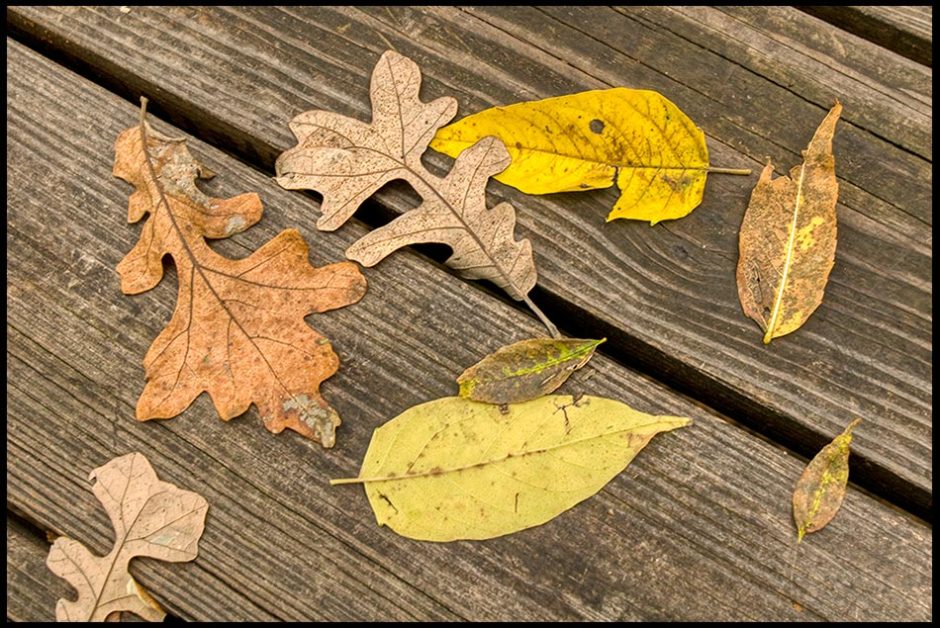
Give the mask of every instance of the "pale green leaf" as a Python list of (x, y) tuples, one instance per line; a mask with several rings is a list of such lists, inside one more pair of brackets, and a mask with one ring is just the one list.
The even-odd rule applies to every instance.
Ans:
[(443, 398), (410, 408), (375, 431), (358, 479), (334, 480), (333, 484), (362, 482), (379, 524), (388, 526), (401, 535), (422, 540), (488, 539), (540, 525), (598, 492), (608, 482), (624, 469), (655, 434), (690, 424), (689, 418), (643, 414), (620, 402), (599, 397), (554, 395), (503, 407), (453, 397)]

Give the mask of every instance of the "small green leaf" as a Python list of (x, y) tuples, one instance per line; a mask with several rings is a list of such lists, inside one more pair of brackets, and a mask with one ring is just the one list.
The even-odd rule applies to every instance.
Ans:
[(464, 539), (488, 539), (540, 525), (591, 496), (623, 470), (654, 435), (690, 424), (687, 418), (643, 414), (616, 400), (586, 396), (550, 395), (523, 403), (501, 407), (451, 396), (412, 407), (375, 431), (358, 478), (334, 480), (330, 484), (363, 483), (377, 522), (408, 538), (440, 542)]
[(849, 471), (848, 462), (852, 431), (862, 419), (855, 419), (845, 428), (844, 432), (823, 448), (807, 466), (797, 483), (793, 495), (793, 511), (798, 533), (798, 542), (808, 533), (817, 531), (828, 524), (840, 508), (845, 492)]
[(574, 371), (582, 367), (592, 357), (597, 346), (606, 340), (536, 338), (517, 342), (501, 348), (466, 370), (458, 377), (459, 395), (468, 399), (495, 404), (516, 403), (533, 399), (552, 392), (562, 385)]

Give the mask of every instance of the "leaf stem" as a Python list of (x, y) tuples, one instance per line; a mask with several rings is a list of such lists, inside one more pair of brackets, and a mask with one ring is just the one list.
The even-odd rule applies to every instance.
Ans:
[(557, 339), (562, 337), (558, 329), (551, 321), (529, 297), (527, 294), (522, 297), (524, 301), (546, 327), (552, 337)]
[[(474, 229), (468, 224), (461, 213), (454, 207), (452, 203), (439, 192), (436, 187), (429, 182), (427, 177), (438, 179), (422, 168), (421, 172), (403, 161), (401, 165), (418, 179), (423, 187), (423, 191), (434, 195), (449, 209), (464, 229), (471, 237), (489, 261), (491, 265), (502, 277), (508, 287), (514, 288), (517, 292), (521, 292), (514, 284), (509, 272), (507, 272), (493, 256)], [(562, 338), (561, 334), (557, 328), (551, 321), (526, 294), (522, 299), (546, 327), (553, 338)], [(409, 181), (423, 199), (427, 195), (420, 190), (413, 179)]]
[(705, 170), (710, 173), (720, 174), (743, 175), (750, 175), (753, 171), (750, 169), (718, 168), (716, 167), (709, 167)]

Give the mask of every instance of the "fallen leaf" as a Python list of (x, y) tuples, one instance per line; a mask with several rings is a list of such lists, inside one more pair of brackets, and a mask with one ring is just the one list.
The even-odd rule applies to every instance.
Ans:
[(423, 165), (420, 160), (436, 130), (456, 115), (457, 101), (447, 96), (425, 104), (418, 98), (421, 74), (415, 62), (391, 50), (382, 55), (372, 75), (371, 94), (373, 117), (371, 124), (326, 111), (310, 111), (296, 116), (289, 125), (299, 144), (280, 155), (276, 163), (277, 183), (288, 189), (312, 189), (324, 195), (317, 229), (334, 230), (347, 221), (364, 201), (389, 181), (400, 179), (408, 182), (422, 199), (422, 204), (358, 240), (347, 251), (347, 257), (371, 267), (397, 249), (410, 244), (433, 242), (449, 244), (454, 254), (445, 262), (465, 278), (490, 280), (517, 300), (524, 300), (556, 337), (560, 334), (527, 296), (537, 279), (530, 241), (514, 239), (515, 211), (507, 202), (487, 209), (484, 189), (490, 176), (504, 169), (511, 161), (501, 141), (490, 137), (477, 142), (459, 158), (446, 178), (435, 177)]
[(535, 338), (517, 342), (501, 348), (467, 369), (458, 378), (459, 396), (476, 401), (494, 404), (518, 403), (551, 393), (563, 384), (574, 371), (584, 366), (593, 355), (597, 346), (606, 340)]
[(147, 557), (170, 562), (192, 561), (198, 554), (198, 541), (202, 534), (208, 505), (205, 499), (196, 493), (180, 489), (170, 483), (159, 481), (148, 460), (141, 453), (132, 453), (114, 459), (91, 472), (89, 479), (95, 481), (92, 490), (109, 515), (115, 534), (115, 544), (107, 556), (96, 556), (78, 541), (62, 536), (53, 543), (46, 564), (53, 573), (69, 582), (78, 592), (77, 601), (57, 600), (56, 621), (104, 621), (109, 615), (125, 611), (134, 613), (149, 621), (163, 621), (165, 613), (151, 596), (137, 583), (128, 570), (130, 559), (137, 557)]
[(492, 538), (540, 525), (598, 492), (608, 482), (625, 468), (654, 435), (690, 424), (687, 418), (646, 415), (612, 399), (553, 395), (502, 407), (451, 396), (412, 407), (375, 431), (358, 478), (330, 481), (334, 484), (363, 483), (379, 525), (387, 525), (400, 535), (420, 540), (437, 541)]
[(647, 220), (652, 224), (685, 216), (701, 203), (708, 172), (750, 174), (750, 170), (710, 168), (704, 133), (674, 104), (658, 92), (621, 87), (580, 93), (486, 109), (439, 130), (430, 144), (431, 148), (454, 157), (483, 137), (494, 136), (505, 142), (513, 163), (495, 178), (528, 194), (542, 194), (606, 188), (616, 183), (621, 194), (606, 220), (621, 218)]
[(353, 304), (363, 296), (367, 284), (355, 264), (346, 261), (316, 269), (309, 264), (307, 244), (296, 230), (286, 230), (246, 258), (231, 261), (210, 249), (204, 238), (223, 238), (245, 230), (261, 219), (262, 207), (258, 194), (244, 194), (228, 199), (210, 198), (195, 186), (195, 179), (207, 172), (190, 154), (183, 138), (170, 138), (154, 131), (145, 120), (145, 98), (140, 125), (124, 131), (117, 140), (114, 174), (136, 186), (129, 203), (129, 222), (136, 222), (149, 214), (136, 247), (117, 265), (124, 294), (136, 294), (153, 288), (163, 277), (163, 255), (172, 255), (179, 278), (178, 304), (168, 325), (153, 343), (144, 360), (148, 382), (137, 404), (137, 419), (170, 418), (182, 412), (203, 390), (209, 393), (220, 417), (225, 421), (243, 413), (255, 402), (267, 429), (276, 433), (289, 428), (328, 447), (334, 444), (339, 415), (319, 394), (319, 384), (338, 370), (339, 361), (328, 340), (305, 324), (304, 316)]
[(816, 131), (807, 149), (803, 151), (804, 163), (791, 169), (790, 176), (772, 179), (773, 165), (768, 162), (751, 196), (740, 231), (737, 282), (739, 297), (745, 314), (755, 320), (765, 332), (763, 343), (768, 343), (774, 338), (793, 332), (801, 326), (822, 302), (824, 291), (834, 260), (837, 239), (836, 206), (838, 191), (832, 147), (832, 138), (842, 107), (837, 101)]
[(844, 432), (823, 448), (809, 463), (796, 484), (793, 495), (793, 512), (798, 532), (798, 542), (807, 533), (814, 532), (826, 526), (839, 510), (845, 493), (849, 472), (848, 461), (853, 430), (861, 420), (857, 418), (847, 426)]

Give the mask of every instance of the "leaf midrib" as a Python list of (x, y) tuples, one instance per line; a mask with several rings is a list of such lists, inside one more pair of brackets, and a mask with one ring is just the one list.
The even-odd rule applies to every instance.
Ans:
[[(196, 271), (232, 322), (236, 325), (260, 356), (278, 384), (291, 400), (297, 401), (296, 395), (289, 390), (257, 344), (215, 289), (205, 274), (203, 267), (197, 258), (178, 223), (166, 197), (165, 192), (156, 172), (148, 146), (146, 114), (146, 100), (143, 100), (140, 115), (140, 130), (143, 152), (149, 175), (159, 195), (159, 200), (163, 205), (179, 240), (188, 256), (192, 268)], [(195, 299), (194, 284), (190, 283), (190, 302), (191, 306)], [(187, 351), (191, 341), (187, 339)]]
[(806, 163), (801, 166), (799, 179), (797, 183), (797, 193), (794, 203), (794, 208), (791, 220), (782, 275), (776, 291), (775, 301), (771, 311), (771, 316), (762, 343), (767, 344), (772, 340), (780, 310), (785, 289), (793, 259), (793, 253), (800, 209), (803, 199), (803, 186), (805, 178)]
[[(617, 169), (626, 168), (640, 170), (647, 170), (645, 169), (658, 170), (699, 171), (707, 172), (711, 169), (708, 165), (700, 166), (669, 166), (649, 165), (643, 164), (639, 165), (627, 163), (620, 163), (591, 158), (579, 155), (578, 156), (567, 154), (560, 152), (554, 152), (546, 149), (526, 146), (513, 147), (511, 150), (507, 144), (507, 150), (527, 151), (557, 157), (561, 157), (578, 161), (601, 165)], [(467, 147), (471, 146), (476, 142), (468, 142), (460, 140), (445, 140), (449, 143), (457, 145), (462, 145)]]
[(675, 419), (670, 421), (666, 420), (658, 420), (645, 424), (618, 429), (608, 432), (588, 436), (569, 441), (565, 441), (548, 447), (515, 453), (511, 452), (500, 458), (496, 458), (458, 467), (442, 468), (410, 474), (378, 476), (364, 478), (360, 477), (354, 478), (331, 480), (330, 484), (369, 483), (408, 480), (423, 477), (440, 476), (503, 462), (512, 458), (520, 458), (555, 450), (593, 440), (628, 432), (636, 431), (660, 425), (665, 426), (653, 434), (670, 429), (680, 427), (688, 423), (688, 419)]

